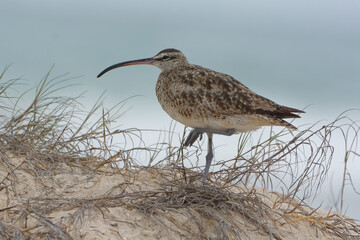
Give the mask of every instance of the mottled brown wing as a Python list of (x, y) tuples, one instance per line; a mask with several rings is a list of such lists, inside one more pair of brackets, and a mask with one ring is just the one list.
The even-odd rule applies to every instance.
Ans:
[(203, 114), (208, 115), (209, 113), (214, 116), (221, 115), (252, 114), (259, 114), (282, 118), (295, 117), (299, 117), (291, 112), (304, 112), (300, 110), (279, 105), (268, 99), (256, 94), (231, 76), (195, 65), (189, 65), (189, 66), (172, 71), (168, 73), (171, 80), (170, 86), (173, 97), (187, 100), (181, 103), (184, 107), (188, 107), (193, 109), (197, 109), (198, 114)]
[(249, 90), (243, 85), (235, 80), (230, 76), (197, 66), (191, 65), (184, 69), (180, 68), (175, 71), (170, 72), (170, 78), (173, 79), (171, 84), (173, 89), (171, 91), (176, 95), (187, 101), (183, 103), (202, 112), (210, 113), (215, 115), (220, 114), (228, 115), (239, 114), (247, 114), (251, 109), (251, 104)]

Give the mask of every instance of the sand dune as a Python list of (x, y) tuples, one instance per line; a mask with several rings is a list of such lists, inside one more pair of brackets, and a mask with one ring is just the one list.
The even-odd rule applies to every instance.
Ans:
[(35, 169), (29, 164), (32, 160), (30, 156), (15, 156), (7, 152), (1, 152), (0, 171), (1, 182), (0, 193), (0, 236), (4, 239), (203, 239), (359, 239), (359, 227), (350, 219), (338, 213), (317, 210), (301, 205), (297, 200), (286, 198), (281, 194), (262, 189), (246, 188), (242, 186), (223, 187), (217, 184), (205, 186), (193, 183), (185, 185), (181, 178), (174, 180), (178, 171), (172, 170), (139, 168), (139, 170), (120, 170), (104, 166), (97, 170), (94, 162), (77, 162), (59, 163), (54, 167), (47, 169), (46, 161), (38, 162)]

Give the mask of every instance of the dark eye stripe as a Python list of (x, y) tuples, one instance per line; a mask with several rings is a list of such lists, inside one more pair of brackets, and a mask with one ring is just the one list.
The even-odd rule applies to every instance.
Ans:
[(165, 55), (161, 58), (164, 60), (170, 59), (169, 58), (169, 56), (167, 55)]

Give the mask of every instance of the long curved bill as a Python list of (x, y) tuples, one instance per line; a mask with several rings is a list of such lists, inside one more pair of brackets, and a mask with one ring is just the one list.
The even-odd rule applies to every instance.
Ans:
[(100, 77), (107, 72), (116, 68), (123, 67), (123, 66), (138, 65), (153, 65), (151, 64), (155, 61), (154, 60), (153, 58), (145, 58), (143, 59), (133, 60), (120, 63), (115, 64), (107, 68), (100, 73), (97, 77), (98, 78)]

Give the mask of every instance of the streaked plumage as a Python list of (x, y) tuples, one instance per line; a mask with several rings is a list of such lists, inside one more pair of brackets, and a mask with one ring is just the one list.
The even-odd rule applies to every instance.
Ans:
[(217, 72), (197, 65), (189, 64), (186, 60), (185, 56), (179, 51), (174, 49), (165, 49), (156, 56), (168, 55), (184, 59), (181, 63), (171, 68), (166, 68), (161, 72), (156, 85), (156, 94), (163, 109), (174, 119), (189, 127), (196, 128), (225, 129), (234, 128), (236, 132), (242, 132), (254, 130), (262, 126), (270, 125), (285, 126), (295, 130), (295, 127), (283, 120), (283, 118), (295, 118), (300, 116), (292, 114), (304, 112), (300, 110), (279, 105), (268, 99), (258, 95), (229, 75)]
[[(115, 68), (125, 66), (139, 64), (147, 64), (156, 66), (162, 70), (156, 85), (156, 93), (158, 100), (162, 107), (168, 115), (177, 121), (196, 130), (208, 133), (210, 147), (213, 133), (229, 135), (236, 133), (255, 130), (263, 126), (284, 126), (291, 129), (296, 129), (294, 126), (282, 119), (285, 118), (298, 118), (299, 116), (293, 113), (303, 113), (303, 111), (296, 109), (279, 105), (272, 101), (255, 93), (231, 76), (208, 69), (197, 65), (189, 64), (186, 58), (181, 51), (174, 49), (165, 49), (152, 58), (149, 58), (124, 62), (110, 66), (98, 75), (98, 77)], [(211, 155), (207, 156), (207, 164), (204, 175), (203, 183), (212, 158), (212, 148), (211, 151)], [(187, 142), (190, 146), (196, 137)], [(232, 130), (230, 134), (220, 131)]]

